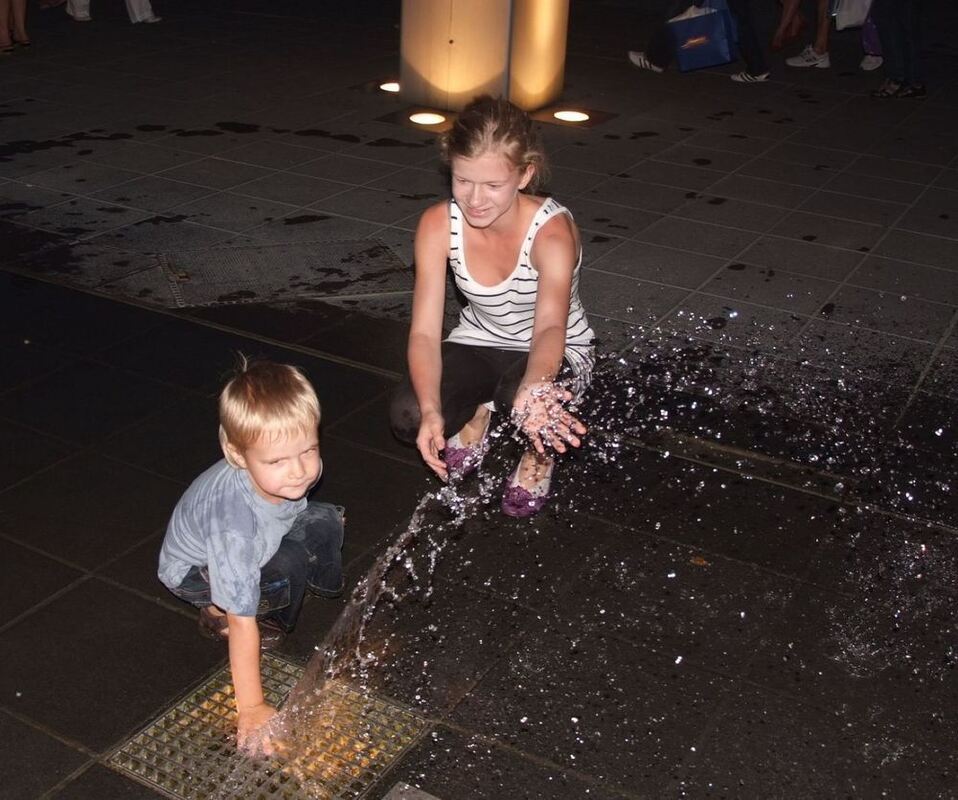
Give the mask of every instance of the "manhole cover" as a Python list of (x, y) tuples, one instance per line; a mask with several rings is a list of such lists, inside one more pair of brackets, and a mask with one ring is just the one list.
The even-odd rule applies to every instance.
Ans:
[[(235, 751), (231, 675), (226, 666), (112, 753), (108, 763), (115, 769), (170, 797), (186, 800), (208, 800), (213, 797), (234, 797), (258, 800), (341, 800), (360, 797), (426, 730), (427, 722), (412, 712), (338, 682), (327, 683), (309, 716), (308, 729), (295, 731), (290, 757), (251, 761)], [(279, 706), (302, 675), (304, 667), (266, 653), (262, 660), (263, 687), (268, 702)]]

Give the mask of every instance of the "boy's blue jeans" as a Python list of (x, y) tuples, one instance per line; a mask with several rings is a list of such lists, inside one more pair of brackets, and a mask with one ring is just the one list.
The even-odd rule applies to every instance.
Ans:
[[(311, 501), (295, 521), (274, 555), (261, 569), (260, 596), (257, 619), (274, 619), (288, 632), (292, 630), (300, 613), (307, 589), (325, 597), (337, 597), (343, 590), (341, 551), (344, 536), (343, 507), (327, 503)], [(193, 566), (180, 585), (172, 591), (174, 595), (200, 608), (212, 605), (211, 594), (207, 568)]]

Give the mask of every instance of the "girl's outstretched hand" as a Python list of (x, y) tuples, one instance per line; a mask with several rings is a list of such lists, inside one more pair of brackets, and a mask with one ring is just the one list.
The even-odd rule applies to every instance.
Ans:
[(520, 386), (514, 402), (512, 414), (513, 421), (522, 429), (538, 453), (545, 454), (547, 446), (561, 453), (567, 451), (567, 445), (578, 448), (581, 443), (579, 437), (587, 432), (586, 426), (566, 409), (564, 404), (572, 400), (572, 393), (550, 381), (540, 381)]
[(440, 455), (445, 447), (444, 430), (444, 420), (438, 412), (433, 411), (424, 413), (422, 417), (416, 443), (423, 460), (438, 476), (442, 481), (447, 481), (448, 477), (446, 466)]

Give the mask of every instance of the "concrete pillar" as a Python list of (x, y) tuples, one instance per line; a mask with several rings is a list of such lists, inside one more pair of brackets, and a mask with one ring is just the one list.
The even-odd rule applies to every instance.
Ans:
[(563, 84), (569, 0), (402, 0), (400, 82), (402, 95), (409, 103), (457, 111), (478, 94), (504, 95), (524, 109), (531, 110), (547, 105), (559, 97)]

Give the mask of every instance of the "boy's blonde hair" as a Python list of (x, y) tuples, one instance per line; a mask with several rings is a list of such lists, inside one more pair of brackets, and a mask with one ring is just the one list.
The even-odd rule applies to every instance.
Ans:
[(227, 444), (241, 452), (265, 436), (270, 439), (302, 433), (314, 432), (318, 427), (321, 415), (320, 403), (313, 387), (300, 370), (293, 366), (262, 360), (250, 361), (240, 353), (238, 366), (232, 378), (226, 383), (219, 397), (219, 438), (226, 459), (233, 467), (238, 467), (231, 456)]

